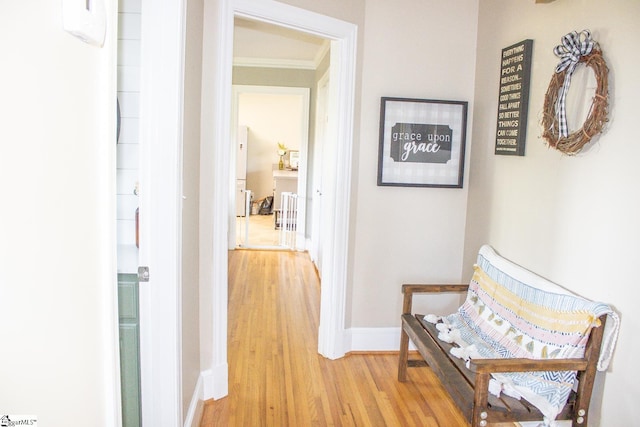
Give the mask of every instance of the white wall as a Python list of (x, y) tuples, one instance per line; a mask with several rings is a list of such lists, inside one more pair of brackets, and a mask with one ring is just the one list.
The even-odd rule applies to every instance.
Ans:
[[(366, 5), (361, 105), (362, 109), (359, 149), (355, 154), (359, 172), (354, 178), (354, 192), (358, 195), (354, 225), (353, 288), (347, 326), (372, 328), (398, 326), (400, 317), (402, 296), (400, 287), (402, 283), (430, 281), (456, 283), (461, 280), (468, 186), (469, 180), (465, 173), (464, 189), (380, 187), (376, 184), (378, 161), (380, 98), (384, 96), (431, 99), (469, 101), (468, 124), (472, 121), (477, 15), (477, 0), (438, 1), (406, 0), (400, 2), (368, 1)], [(467, 138), (467, 153), (472, 143), (471, 138)]]
[[(536, 5), (533, 1), (482, 0), (480, 4), (475, 102), (465, 266), (470, 268), (479, 245), (487, 241), (504, 255), (554, 281), (587, 297), (609, 303), (622, 315), (622, 327), (617, 348), (609, 371), (597, 381), (592, 408), (591, 425), (634, 425), (636, 402), (640, 392), (640, 385), (628, 374), (635, 371), (640, 348), (636, 336), (640, 321), (635, 314), (640, 293), (633, 283), (637, 274), (636, 265), (640, 256), (640, 202), (638, 194), (640, 146), (637, 142), (637, 103), (640, 96), (640, 84), (637, 77), (640, 64), (640, 55), (634, 43), (640, 38), (640, 3), (634, 0), (557, 2)], [(545, 146), (539, 123), (546, 90), (558, 60), (552, 52), (564, 34), (589, 28), (602, 48), (610, 69), (610, 120), (603, 135), (575, 157), (568, 157)], [(494, 156), (500, 49), (527, 38), (534, 39), (533, 63), (525, 157)]]
[(0, 152), (0, 178), (4, 203), (0, 213), (0, 300), (2, 304), (0, 374), (0, 400), (3, 414), (35, 414), (41, 424), (54, 427), (89, 423), (95, 426), (113, 426), (119, 423), (119, 383), (116, 297), (115, 220), (115, 163), (116, 155), (115, 128), (116, 6), (114, 1), (105, 0), (108, 19), (107, 42), (102, 49), (89, 46), (62, 30), (62, 2), (36, 0), (28, 2), (3, 2), (0, 17), (0, 48), (5, 66), (0, 68), (3, 101), (0, 105)]

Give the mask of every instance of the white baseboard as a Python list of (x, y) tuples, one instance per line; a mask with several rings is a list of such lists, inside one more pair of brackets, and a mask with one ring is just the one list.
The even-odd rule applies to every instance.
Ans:
[(198, 379), (191, 400), (185, 419), (184, 423), (184, 427), (199, 427), (203, 412), (203, 408), (204, 404), (202, 397), (203, 393), (203, 375), (201, 374)]
[[(389, 327), (387, 328), (351, 328), (346, 331), (350, 345), (347, 346), (347, 351), (373, 352), (376, 351), (399, 351), (400, 341), (400, 327)], [(415, 349), (411, 343), (409, 348)]]
[(216, 400), (224, 397), (228, 395), (228, 365), (227, 363), (217, 366), (210, 370), (202, 371), (201, 376), (203, 381), (202, 400), (216, 399)]
[(195, 387), (189, 407), (185, 418), (184, 427), (199, 427), (203, 412), (204, 406), (204, 401), (211, 399), (219, 399), (228, 395), (228, 365), (224, 364), (213, 369), (201, 372)]

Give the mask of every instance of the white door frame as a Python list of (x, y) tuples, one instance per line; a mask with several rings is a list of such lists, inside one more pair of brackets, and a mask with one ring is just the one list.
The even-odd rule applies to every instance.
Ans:
[(311, 217), (312, 222), (310, 242), (307, 246), (311, 258), (321, 275), (322, 261), (322, 256), (321, 252), (322, 244), (321, 236), (322, 222), (322, 196), (323, 156), (324, 144), (326, 140), (326, 130), (328, 123), (328, 115), (327, 94), (330, 83), (329, 76), (329, 70), (327, 70), (317, 82), (316, 99), (315, 135), (313, 156), (314, 164), (310, 200), (312, 200)]
[[(218, 55), (203, 58), (204, 72), (210, 71), (212, 76), (203, 75), (203, 114), (212, 113), (211, 122), (203, 124), (201, 164), (211, 165), (213, 183), (201, 183), (201, 191), (213, 190), (200, 196), (210, 198), (203, 207), (205, 226), (212, 226), (211, 241), (204, 241), (205, 251), (200, 254), (206, 256), (210, 246), (212, 267), (206, 274), (211, 277), (212, 327), (211, 371), (212, 376), (211, 395), (205, 390), (205, 397), (222, 397), (228, 393), (227, 336), (228, 237), (229, 187), (229, 153), (233, 47), (234, 16), (261, 21), (316, 35), (331, 40), (331, 86), (329, 104), (330, 116), (336, 118), (328, 126), (328, 139), (331, 143), (324, 164), (332, 164), (332, 173), (326, 175), (324, 209), (327, 221), (323, 241), (323, 255), (320, 321), (318, 349), (320, 354), (332, 359), (344, 356), (346, 349), (345, 317), (352, 153), (354, 116), (357, 25), (271, 0), (221, 0), (219, 6), (209, 9), (205, 3), (204, 55), (210, 55), (208, 48)], [(208, 77), (214, 78), (213, 84), (204, 88), (204, 83)], [(211, 212), (211, 219), (205, 216)]]
[(182, 366), (181, 361), (182, 335), (181, 290), (182, 158), (185, 21), (185, 0), (142, 0), (141, 6), (143, 17), (141, 30), (140, 105), (140, 235), (139, 263), (150, 268), (150, 282), (140, 284), (140, 340), (142, 421), (144, 426), (175, 426), (183, 424), (182, 403)]
[[(229, 163), (230, 167), (230, 192), (231, 198), (229, 206), (229, 250), (236, 249), (236, 219), (235, 200), (237, 193), (235, 178), (236, 156), (236, 147), (239, 107), (239, 97), (243, 94), (291, 95), (300, 97), (301, 101), (300, 109), (301, 113), (300, 127), (301, 131), (301, 138), (299, 147), (300, 157), (300, 164), (298, 173), (297, 190), (298, 200), (296, 221), (296, 245), (295, 249), (301, 251), (305, 250), (306, 208), (306, 195), (308, 148), (310, 93), (309, 88), (299, 87), (265, 86), (261, 85), (232, 85), (232, 91), (231, 126), (230, 130), (231, 136), (230, 140), (232, 147), (230, 151), (231, 159)], [(247, 247), (254, 248), (257, 246), (253, 245)], [(271, 246), (277, 248), (279, 246)]]

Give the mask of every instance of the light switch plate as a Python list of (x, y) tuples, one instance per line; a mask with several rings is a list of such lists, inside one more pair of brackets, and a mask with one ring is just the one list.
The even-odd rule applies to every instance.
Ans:
[(63, 0), (62, 4), (63, 8), (63, 29), (86, 43), (99, 47), (103, 47), (106, 33), (106, 12), (104, 0)]

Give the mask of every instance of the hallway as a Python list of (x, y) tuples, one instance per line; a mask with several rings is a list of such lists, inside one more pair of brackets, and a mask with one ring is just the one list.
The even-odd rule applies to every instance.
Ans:
[(236, 250), (229, 252), (229, 396), (219, 400), (206, 402), (201, 427), (226, 426), (428, 426), (454, 427), (467, 425), (429, 369), (418, 369), (410, 372), (410, 382), (397, 383), (397, 354), (353, 354), (334, 361), (321, 357), (316, 350), (320, 299), (320, 282), (306, 252)]

